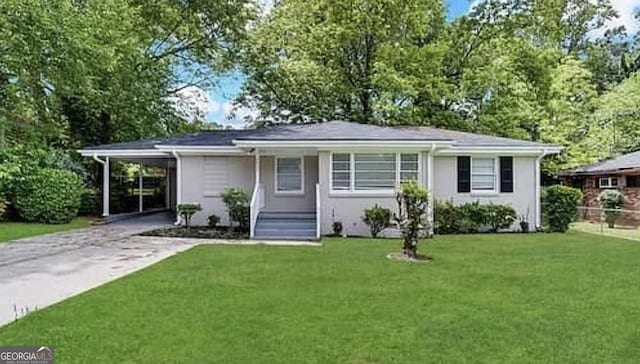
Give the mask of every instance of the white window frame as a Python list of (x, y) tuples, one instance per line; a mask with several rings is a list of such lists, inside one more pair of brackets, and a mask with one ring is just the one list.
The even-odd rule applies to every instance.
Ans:
[[(303, 195), (305, 190), (305, 175), (304, 156), (276, 156), (274, 162), (274, 183), (275, 181), (274, 189), (274, 195)], [(300, 160), (301, 176), (301, 187), (299, 190), (295, 190), (279, 191), (278, 189), (279, 185), (278, 180), (278, 161), (281, 159), (296, 159)]]
[[(615, 176), (610, 176), (608, 177), (599, 177), (598, 180), (598, 187), (602, 189), (616, 189), (620, 187), (620, 178)], [(615, 187), (612, 183), (613, 180), (616, 180), (616, 184)], [(601, 183), (603, 180), (607, 182), (606, 184)]]
[[(488, 194), (493, 195), (498, 194), (498, 187), (500, 175), (499, 172), (499, 158), (494, 156), (471, 156), (470, 165), (470, 193), (474, 195), (486, 195)], [(474, 174), (473, 171), (473, 167), (474, 159), (493, 159), (494, 169), (494, 175), (493, 173), (494, 181), (493, 190), (477, 189), (473, 189), (473, 184), (474, 186), (473, 179)]]
[[(400, 183), (401, 154), (417, 154), (418, 159), (417, 161), (418, 165), (417, 182), (420, 185), (424, 185), (423, 176), (423, 156), (421, 151), (384, 152), (384, 151), (372, 152), (368, 151), (344, 152), (336, 151), (330, 153), (329, 168), (330, 190), (331, 194), (338, 195), (344, 194), (351, 195), (395, 195), (395, 188), (385, 189), (359, 190), (355, 189), (355, 154), (395, 154), (395, 182), (396, 188)], [(349, 174), (349, 189), (334, 189), (333, 172), (333, 166), (334, 154), (348, 154), (350, 167)]]

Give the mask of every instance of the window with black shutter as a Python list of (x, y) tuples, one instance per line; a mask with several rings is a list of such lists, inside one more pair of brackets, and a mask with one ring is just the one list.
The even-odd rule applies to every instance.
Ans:
[(458, 156), (457, 159), (457, 175), (458, 183), (457, 185), (458, 193), (469, 193), (471, 189), (471, 158), (468, 156)]
[(508, 156), (504, 156), (499, 158), (500, 170), (500, 193), (513, 193), (513, 157)]

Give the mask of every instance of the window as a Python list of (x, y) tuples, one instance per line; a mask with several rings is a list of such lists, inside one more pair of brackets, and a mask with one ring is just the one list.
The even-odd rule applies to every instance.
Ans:
[(396, 184), (396, 154), (354, 154), (354, 169), (355, 175), (354, 182), (355, 190), (370, 190), (393, 189)]
[(303, 158), (293, 157), (294, 158), (284, 157), (278, 157), (276, 160), (276, 193), (303, 193)]
[(351, 154), (332, 154), (332, 190), (350, 190), (351, 172)]
[(617, 188), (618, 186), (618, 178), (616, 177), (603, 177), (599, 178), (599, 187), (602, 188)]
[(331, 190), (336, 191), (392, 191), (399, 183), (413, 180), (418, 182), (420, 173), (419, 162), (419, 154), (413, 153), (333, 153), (331, 161)]
[(496, 192), (496, 165), (495, 158), (471, 158), (471, 192)]
[(626, 176), (626, 186), (629, 187), (640, 187), (640, 176), (636, 176), (638, 175), (634, 176)]
[(400, 154), (400, 182), (418, 181), (419, 169), (418, 154)]

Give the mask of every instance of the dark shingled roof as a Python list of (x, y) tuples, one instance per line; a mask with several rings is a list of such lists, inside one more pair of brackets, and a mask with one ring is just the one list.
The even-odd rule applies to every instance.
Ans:
[(640, 168), (640, 151), (634, 152), (622, 155), (609, 159), (600, 161), (593, 164), (584, 166), (559, 173), (562, 175), (582, 175), (597, 174), (601, 173), (619, 171), (627, 169), (633, 169)]
[(281, 141), (298, 140), (318, 141), (322, 140), (335, 141), (401, 141), (405, 140), (414, 141), (451, 141), (457, 146), (503, 146), (526, 147), (545, 147), (545, 144), (513, 139), (448, 130), (429, 127), (391, 126), (379, 126), (340, 121), (332, 121), (323, 123), (278, 125), (255, 129), (206, 131), (173, 137), (152, 139), (87, 147), (85, 150), (126, 150), (152, 149), (157, 145), (186, 146), (233, 146), (232, 140), (244, 140), (248, 141), (267, 140)]

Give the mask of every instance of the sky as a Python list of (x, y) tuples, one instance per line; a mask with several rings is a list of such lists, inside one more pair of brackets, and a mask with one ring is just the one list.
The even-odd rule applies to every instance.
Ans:
[[(233, 127), (244, 127), (244, 117), (251, 114), (253, 111), (242, 108), (235, 110), (236, 117), (232, 119), (228, 118), (233, 109), (233, 100), (238, 95), (243, 83), (243, 76), (240, 72), (236, 71), (229, 74), (223, 75), (218, 79), (216, 85), (204, 91), (196, 88), (188, 88), (184, 90), (182, 96), (193, 100), (192, 104), (204, 111), (206, 120)], [(625, 25), (630, 34), (638, 30), (638, 25), (634, 18), (634, 10), (640, 8), (640, 0), (611, 0), (612, 5), (619, 15), (619, 18), (606, 25), (609, 27), (616, 27), (621, 25)], [(446, 0), (448, 7), (448, 18), (453, 19), (467, 13), (477, 0)], [(272, 0), (260, 0), (264, 2), (267, 9)]]

